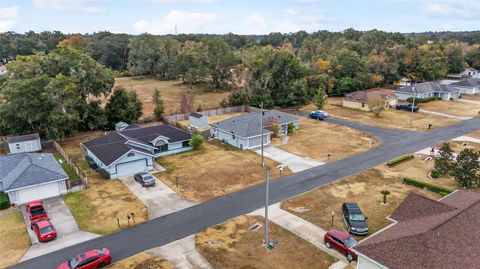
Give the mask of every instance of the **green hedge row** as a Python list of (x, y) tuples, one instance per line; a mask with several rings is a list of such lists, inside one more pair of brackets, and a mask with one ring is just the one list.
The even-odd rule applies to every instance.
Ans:
[[(415, 104), (425, 103), (437, 100), (442, 100), (442, 98), (437, 96), (433, 96), (435, 97), (421, 98), (415, 98)], [(409, 97), (408, 99), (407, 97), (407, 102), (412, 103), (413, 101), (413, 97)]]
[(4, 192), (0, 192), (0, 209), (5, 209), (9, 207), (10, 206), (10, 202), (7, 195)]
[(401, 162), (412, 159), (413, 157), (414, 159), (414, 155), (412, 154), (408, 154), (392, 160), (388, 162), (387, 163), (386, 165), (390, 167), (395, 165)]
[(429, 190), (430, 191), (435, 192), (443, 196), (450, 194), (452, 191), (453, 190), (444, 187), (428, 183), (418, 180), (410, 178), (404, 178), (403, 181), (405, 184), (410, 185)]

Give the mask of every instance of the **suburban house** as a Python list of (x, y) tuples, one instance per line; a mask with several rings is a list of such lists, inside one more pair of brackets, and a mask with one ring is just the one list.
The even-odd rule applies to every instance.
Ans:
[[(415, 96), (417, 98), (427, 98), (436, 96), (442, 98), (442, 100), (454, 100), (459, 98), (460, 94), (460, 90), (455, 87), (451, 85), (440, 84), (435, 82), (423, 82), (425, 83), (420, 83), (409, 86), (397, 88), (395, 91), (395, 95), (402, 100), (406, 100), (411, 97)], [(412, 90), (414, 86), (415, 90)]]
[(399, 80), (394, 82), (394, 85), (397, 86), (409, 86), (413, 84), (413, 81), (412, 80), (405, 77), (404, 77)]
[(155, 158), (159, 157), (191, 150), (193, 148), (188, 144), (192, 136), (187, 132), (169, 125), (159, 125), (144, 127), (136, 125), (131, 125), (120, 131), (114, 131), (101, 137), (82, 144), (85, 150), (85, 155), (91, 159), (99, 168), (104, 170), (108, 174), (110, 178), (115, 178), (132, 175), (136, 173), (153, 169)]
[(51, 153), (16, 153), (0, 157), (0, 191), (4, 192), (8, 195), (9, 199), (12, 204), (23, 204), (35, 200), (59, 196), (67, 192), (66, 183), (68, 176)]
[(447, 78), (451, 78), (458, 79), (468, 78), (473, 76), (478, 73), (478, 70), (474, 69), (476, 68), (472, 68), (468, 67), (470, 68), (465, 68), (462, 72), (458, 73), (451, 73), (447, 74)]
[(40, 138), (38, 134), (34, 133), (35, 134), (30, 134), (17, 136), (7, 137), (6, 139), (9, 149), (10, 153), (14, 153), (31, 152), (41, 151), (42, 149)]
[(206, 116), (196, 112), (192, 112), (194, 113), (189, 114), (189, 123), (191, 127), (198, 128), (209, 128), (208, 120), (208, 116)]
[(479, 94), (480, 92), (480, 78), (473, 78), (469, 79), (463, 80), (450, 84), (450, 85), (458, 89), (459, 89), (462, 94)]
[[(211, 124), (211, 135), (215, 138), (241, 149), (251, 149), (261, 146), (262, 141), (261, 118), (261, 111), (247, 114), (234, 117), (218, 122)], [(271, 129), (273, 125), (278, 125), (278, 135), (284, 135), (288, 133), (288, 124), (294, 124), (295, 129), (299, 129), (299, 119), (288, 114), (275, 110), (270, 110), (268, 111), (264, 111), (263, 120), (264, 127), (263, 132), (263, 144), (268, 145), (271, 141), (271, 137), (272, 133)]]
[(393, 90), (386, 89), (380, 88), (367, 89), (369, 90), (358, 91), (346, 94), (343, 100), (343, 106), (349, 108), (358, 109), (366, 111), (371, 111), (369, 104), (376, 101), (380, 100), (384, 102), (384, 108), (388, 109), (388, 108), (396, 106), (398, 100)]
[(459, 190), (436, 201), (411, 192), (389, 217), (394, 223), (357, 244), (354, 248), (358, 255), (357, 269), (414, 268), (477, 268), (480, 264), (480, 232), (478, 228), (480, 216), (480, 194), (464, 190)]

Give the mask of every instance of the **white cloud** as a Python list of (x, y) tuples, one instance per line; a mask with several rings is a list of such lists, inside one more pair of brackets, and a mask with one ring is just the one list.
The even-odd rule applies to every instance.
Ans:
[(16, 6), (12, 6), (10, 7), (0, 8), (0, 32), (3, 32), (11, 30), (15, 25), (20, 13), (20, 9)]
[(424, 4), (424, 10), (428, 13), (434, 15), (446, 16), (450, 17), (454, 17), (462, 19), (469, 18), (478, 18), (480, 10), (480, 1), (476, 0), (440, 0), (438, 1), (430, 1)]
[(105, 11), (105, 7), (98, 2), (100, 1), (92, 0), (32, 0), (35, 7), (39, 8), (50, 9), (60, 11), (82, 12), (85, 13), (100, 13)]
[(163, 34), (175, 33), (175, 27), (176, 25), (179, 33), (208, 33), (210, 28), (208, 25), (218, 20), (218, 16), (212, 13), (176, 11), (172, 11), (160, 19), (144, 20), (140, 20), (134, 23), (133, 27), (136, 32), (140, 33)]

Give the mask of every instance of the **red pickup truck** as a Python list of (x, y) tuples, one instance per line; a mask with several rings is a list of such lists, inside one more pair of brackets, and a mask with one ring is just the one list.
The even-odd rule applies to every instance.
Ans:
[(48, 217), (47, 212), (46, 212), (42, 201), (33, 201), (26, 204), (26, 210), (28, 214), (31, 224), (35, 221), (37, 220), (44, 219), (48, 219)]

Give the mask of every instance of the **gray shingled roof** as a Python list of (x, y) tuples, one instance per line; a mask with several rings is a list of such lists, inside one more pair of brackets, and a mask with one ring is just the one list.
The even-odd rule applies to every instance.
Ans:
[[(225, 132), (234, 134), (244, 138), (261, 135), (261, 129), (260, 112), (251, 113), (231, 118), (212, 124), (211, 125), (212, 127), (217, 128)], [(275, 110), (269, 110), (271, 111), (266, 111), (263, 117), (265, 126), (269, 123), (269, 118), (275, 119), (278, 124), (283, 124), (298, 121), (299, 119), (295, 117), (279, 111)], [(264, 133), (269, 133), (269, 130), (264, 129)]]
[(0, 180), (3, 182), (0, 185), (0, 191), (6, 191), (29, 186), (68, 178), (68, 176), (51, 153), (18, 153), (16, 154), (11, 154), (6, 156), (0, 157)]
[(6, 139), (8, 143), (15, 143), (20, 142), (33, 140), (40, 139), (38, 132), (33, 134), (21, 135), (17, 136), (7, 137)]
[(190, 112), (190, 116), (197, 118), (202, 118), (204, 115), (201, 114), (196, 112), (192, 112), (191, 114)]
[(479, 87), (480, 85), (480, 78), (471, 78), (473, 79), (468, 79), (459, 81), (451, 84), (450, 85), (460, 86), (469, 87)]
[(445, 93), (452, 92), (459, 92), (459, 90), (454, 87), (450, 85), (438, 84), (440, 83), (432, 82), (426, 82), (424, 83), (420, 83), (409, 86), (403, 87), (396, 89), (397, 92), (401, 92), (411, 94), (413, 94), (412, 87), (415, 87), (416, 91), (418, 94), (435, 92)]

